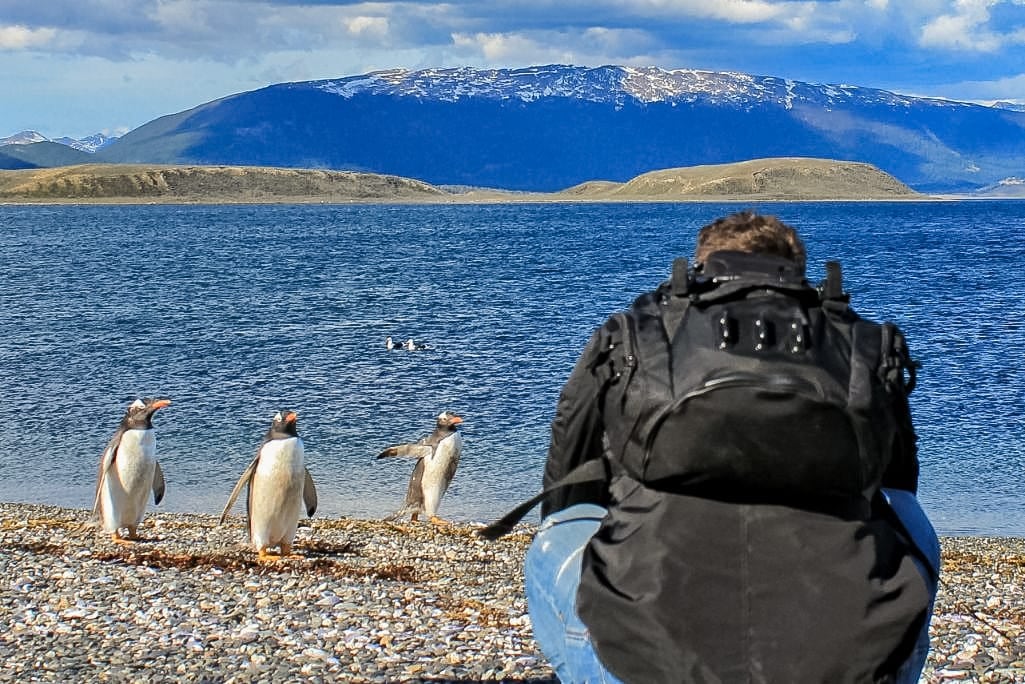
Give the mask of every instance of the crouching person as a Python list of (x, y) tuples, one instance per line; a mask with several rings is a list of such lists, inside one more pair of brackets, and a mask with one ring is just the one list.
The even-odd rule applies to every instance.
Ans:
[(915, 499), (919, 465), (907, 397), (914, 385), (915, 367), (897, 327), (863, 320), (849, 308), (838, 264), (831, 263), (820, 288), (809, 287), (804, 276), (805, 249), (795, 231), (775, 218), (744, 212), (718, 220), (699, 231), (694, 268), (678, 258), (671, 278), (601, 325), (587, 344), (559, 398), (544, 477), (545, 491), (483, 532), (492, 538), (509, 529), (535, 502), (543, 502), (541, 527), (527, 554), (525, 572), (529, 610), (538, 644), (563, 682), (763, 682), (770, 683), (917, 682), (928, 651), (928, 626), (938, 578), (939, 550), (936, 534)]

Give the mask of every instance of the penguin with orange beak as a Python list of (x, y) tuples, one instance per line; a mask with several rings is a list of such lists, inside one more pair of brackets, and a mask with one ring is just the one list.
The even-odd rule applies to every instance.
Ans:
[(129, 405), (116, 432), (104, 451), (99, 464), (91, 522), (100, 524), (116, 543), (129, 543), (138, 540), (138, 528), (145, 514), (149, 494), (152, 490), (155, 504), (159, 504), (164, 496), (165, 486), (164, 477), (156, 456), (154, 431), (152, 421), (154, 412), (172, 404), (167, 398), (145, 398), (136, 400)]
[(250, 540), (262, 561), (274, 556), (287, 557), (292, 555), (292, 547), (299, 520), (303, 515), (312, 516), (317, 509), (317, 493), (311, 476), (304, 463), (304, 445), (297, 432), (297, 415), (294, 411), (283, 410), (276, 413), (255, 458), (245, 470), (231, 493), (220, 519), (222, 525), (243, 488), (248, 487), (247, 506), (247, 521)]
[(398, 444), (386, 448), (377, 455), (377, 459), (401, 456), (417, 458), (408, 486), (406, 498), (402, 507), (386, 520), (395, 520), (408, 514), (414, 523), (422, 512), (427, 515), (431, 524), (440, 525), (447, 522), (437, 516), (439, 505), (454, 476), (461, 456), (462, 438), (456, 427), (463, 422), (462, 417), (450, 411), (444, 411), (437, 416), (435, 430), (430, 434), (414, 442)]

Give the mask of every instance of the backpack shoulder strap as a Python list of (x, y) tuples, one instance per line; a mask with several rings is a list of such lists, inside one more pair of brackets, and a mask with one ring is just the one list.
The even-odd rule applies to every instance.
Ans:
[(581, 483), (608, 479), (608, 467), (604, 459), (599, 458), (584, 462), (572, 470), (559, 480), (551, 485), (535, 496), (519, 505), (500, 519), (478, 531), (478, 535), (490, 540), (495, 540), (511, 531), (516, 524), (533, 508), (553, 492), (563, 487)]

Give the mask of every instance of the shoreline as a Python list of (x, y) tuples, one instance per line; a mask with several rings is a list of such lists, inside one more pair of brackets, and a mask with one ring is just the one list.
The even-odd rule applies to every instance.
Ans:
[[(19, 680), (50, 681), (106, 680), (243, 682), (269, 680), (383, 682), (406, 681), (486, 681), (555, 682), (552, 672), (533, 641), (522, 588), (522, 559), (536, 526), (521, 524), (512, 534), (494, 543), (475, 537), (476, 524), (457, 524), (440, 528), (353, 518), (314, 518), (300, 527), (295, 546), (304, 558), (260, 564), (245, 543), (242, 517), (234, 516), (221, 527), (213, 514), (149, 513), (139, 530), (147, 540), (130, 546), (116, 544), (96, 529), (84, 527), (89, 511), (47, 505), (0, 503), (0, 616), (9, 627), (0, 639), (8, 674)], [(943, 573), (931, 628), (932, 647), (922, 682), (1025, 682), (1025, 537), (942, 537)]]
[(398, 197), (361, 197), (278, 196), (255, 199), (239, 199), (228, 197), (131, 197), (127, 196), (88, 198), (75, 197), (35, 199), (27, 198), (0, 198), (0, 207), (61, 206), (286, 206), (290, 205), (315, 206), (428, 206), (530, 204), (736, 204), (736, 205), (834, 203), (852, 204), (909, 203), (1005, 202), (1025, 201), (1025, 196), (981, 196), (949, 194), (922, 194), (911, 196), (850, 198), (823, 197), (817, 198), (752, 195), (748, 196), (724, 195), (665, 197), (586, 197), (562, 195), (558, 192), (544, 193), (509, 191), (474, 191), (467, 193), (454, 193), (442, 196)]
[(791, 198), (752, 196), (716, 196), (675, 198), (671, 199), (638, 197), (620, 198), (591, 198), (547, 196), (540, 195), (469, 197), (460, 195), (438, 198), (359, 198), (279, 197), (255, 200), (237, 200), (225, 198), (142, 198), (120, 197), (88, 199), (76, 198), (52, 198), (36, 200), (18, 199), (0, 199), (0, 207), (55, 206), (286, 206), (290, 205), (329, 206), (392, 206), (396, 205), (423, 206), (534, 204), (733, 204), (741, 205), (766, 204), (849, 203), (855, 204), (874, 203), (931, 203), (1009, 201), (1021, 198), (933, 196), (878, 198)]

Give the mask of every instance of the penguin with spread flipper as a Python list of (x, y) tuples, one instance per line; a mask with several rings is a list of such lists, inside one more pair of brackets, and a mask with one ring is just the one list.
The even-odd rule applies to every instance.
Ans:
[(130, 543), (138, 540), (138, 528), (145, 514), (149, 494), (152, 490), (155, 505), (160, 504), (164, 495), (165, 483), (162, 471), (156, 458), (155, 438), (152, 420), (155, 411), (170, 405), (171, 401), (165, 398), (154, 399), (145, 398), (133, 401), (128, 407), (117, 430), (102, 455), (99, 465), (91, 522), (98, 525), (118, 543)]
[(311, 476), (305, 465), (303, 443), (297, 432), (297, 413), (283, 409), (276, 414), (256, 456), (243, 473), (230, 495), (219, 521), (223, 524), (243, 488), (248, 487), (247, 504), (247, 521), (250, 540), (262, 561), (274, 556), (292, 557), (292, 546), (299, 520), (303, 515), (312, 516), (317, 509), (317, 493)]
[(436, 515), (440, 502), (455, 474), (462, 451), (462, 438), (456, 427), (463, 422), (462, 417), (450, 411), (445, 411), (437, 416), (435, 431), (414, 443), (406, 443), (390, 446), (377, 455), (377, 459), (400, 456), (413, 457), (417, 459), (408, 487), (406, 498), (403, 506), (386, 520), (395, 520), (408, 514), (414, 523), (421, 513), (427, 515), (431, 523), (438, 525), (446, 523)]

